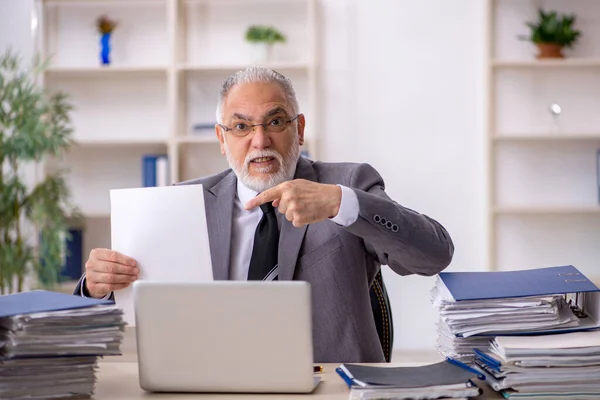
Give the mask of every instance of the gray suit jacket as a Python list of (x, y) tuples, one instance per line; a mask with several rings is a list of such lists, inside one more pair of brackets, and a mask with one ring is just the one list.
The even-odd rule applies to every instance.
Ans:
[[(302, 280), (310, 283), (312, 291), (314, 362), (386, 362), (376, 330), (369, 294), (369, 287), (381, 265), (387, 265), (399, 275), (415, 274), (431, 276), (444, 269), (452, 259), (454, 248), (448, 232), (435, 220), (400, 205), (389, 198), (385, 192), (383, 180), (376, 170), (367, 164), (312, 162), (300, 156), (295, 177), (322, 183), (343, 185), (354, 189), (358, 199), (360, 212), (357, 221), (347, 228), (328, 220), (297, 228), (284, 218), (280, 233), (279, 250), (279, 280)], [(230, 169), (212, 176), (188, 181), (179, 184), (203, 184), (204, 190), (210, 247), (215, 280), (229, 279), (232, 219), (237, 177)]]
[[(354, 189), (359, 203), (359, 217), (350, 227), (343, 227), (327, 220), (297, 229), (284, 218), (280, 233), (279, 250), (279, 280), (302, 280), (310, 283), (312, 295), (314, 360), (319, 363), (364, 362), (386, 362), (377, 333), (369, 296), (369, 288), (381, 265), (387, 265), (399, 275), (416, 274), (430, 276), (439, 272), (449, 265), (453, 255), (454, 247), (448, 232), (435, 220), (400, 205), (389, 198), (385, 192), (384, 181), (376, 170), (367, 164), (313, 162), (300, 157), (295, 177), (322, 183), (343, 185)], [(178, 184), (203, 184), (214, 280), (228, 280), (230, 272), (230, 253), (233, 210), (237, 179), (230, 169), (215, 175)], [(79, 296), (81, 289), (81, 279), (74, 293)]]

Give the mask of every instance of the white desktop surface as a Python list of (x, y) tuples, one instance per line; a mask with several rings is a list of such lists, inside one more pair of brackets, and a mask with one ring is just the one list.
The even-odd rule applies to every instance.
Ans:
[[(139, 387), (137, 362), (114, 362), (104, 361), (99, 363), (98, 378), (94, 399), (119, 400), (131, 400), (149, 398), (159, 398), (164, 400), (179, 399), (217, 399), (222, 400), (245, 399), (302, 399), (313, 398), (321, 400), (346, 400), (349, 396), (349, 389), (334, 371), (339, 364), (324, 364), (324, 373), (320, 374), (322, 381), (313, 393), (292, 395), (286, 394), (205, 394), (147, 393)], [(477, 398), (492, 399), (502, 399), (500, 395), (484, 387), (485, 393)], [(416, 365), (415, 363), (392, 363), (388, 366)]]

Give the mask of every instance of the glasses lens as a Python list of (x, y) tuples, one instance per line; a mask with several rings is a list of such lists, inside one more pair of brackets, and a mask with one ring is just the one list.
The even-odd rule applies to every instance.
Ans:
[(248, 134), (252, 129), (250, 125), (245, 123), (237, 123), (233, 126), (232, 133), (237, 136), (244, 136)]
[(287, 126), (286, 120), (284, 118), (280, 117), (276, 117), (269, 121), (266, 126), (268, 131), (276, 133), (282, 132)]

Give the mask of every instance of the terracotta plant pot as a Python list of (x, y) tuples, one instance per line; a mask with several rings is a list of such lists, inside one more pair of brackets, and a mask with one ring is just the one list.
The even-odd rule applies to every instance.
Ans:
[(538, 43), (537, 45), (539, 52), (537, 56), (538, 59), (553, 58), (565, 58), (562, 52), (562, 48), (560, 45), (551, 43)]

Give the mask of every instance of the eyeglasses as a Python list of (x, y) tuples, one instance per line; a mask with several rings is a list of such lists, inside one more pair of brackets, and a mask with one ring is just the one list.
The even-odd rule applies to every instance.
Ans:
[(287, 127), (287, 126), (298, 118), (300, 113), (293, 118), (287, 120), (281, 117), (276, 117), (272, 119), (265, 123), (257, 124), (250, 124), (243, 122), (239, 122), (235, 124), (232, 128), (219, 124), (221, 128), (237, 137), (243, 137), (254, 131), (257, 126), (262, 126), (265, 132), (270, 133), (279, 133), (284, 131)]

